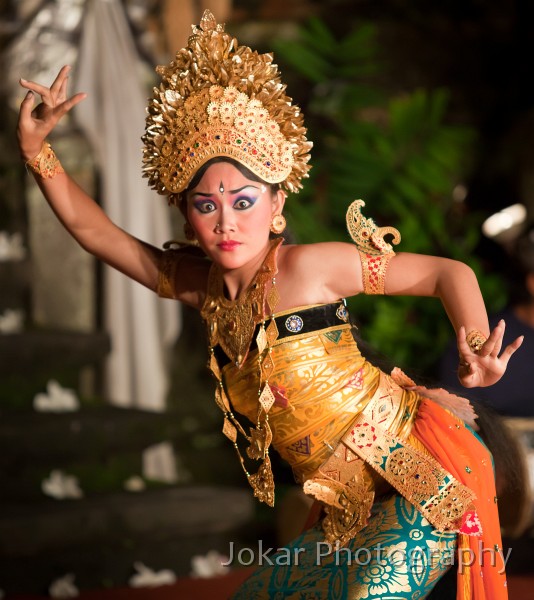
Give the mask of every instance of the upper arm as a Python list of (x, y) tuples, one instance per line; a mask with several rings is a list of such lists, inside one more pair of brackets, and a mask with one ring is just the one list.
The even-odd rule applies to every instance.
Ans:
[[(295, 284), (299, 279), (302, 285), (310, 284), (324, 289), (325, 301), (330, 301), (338, 298), (354, 296), (364, 291), (363, 278), (363, 271), (360, 252), (354, 244), (332, 242), (306, 245), (294, 247), (296, 259), (293, 263), (293, 269), (299, 273)], [(444, 288), (458, 286), (464, 281), (473, 279), (474, 275), (468, 266), (460, 262), (445, 258), (408, 253), (397, 253), (390, 259), (385, 275), (385, 293), (389, 295), (440, 296)]]
[(435, 296), (441, 296), (444, 288), (457, 285), (461, 286), (463, 281), (471, 281), (475, 276), (471, 269), (463, 263), (447, 258), (409, 253), (398, 253), (390, 261), (385, 284), (387, 295)]
[(209, 265), (208, 261), (195, 256), (183, 255), (180, 261), (170, 261), (172, 250), (164, 251), (138, 239), (109, 221), (108, 226), (90, 236), (91, 242), (82, 246), (109, 265), (158, 294), (162, 278), (162, 270), (168, 273), (172, 270), (172, 281), (168, 281), (173, 294), (164, 294), (200, 309), (205, 294)]

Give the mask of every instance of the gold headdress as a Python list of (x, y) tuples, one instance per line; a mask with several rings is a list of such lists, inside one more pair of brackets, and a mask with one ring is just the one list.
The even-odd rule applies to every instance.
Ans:
[(307, 176), (310, 144), (306, 139), (302, 114), (285, 93), (285, 86), (281, 83), (280, 74), (271, 54), (259, 54), (246, 46), (239, 46), (237, 40), (224, 32), (224, 27), (216, 22), (211, 12), (206, 9), (199, 26), (193, 26), (193, 35), (189, 38), (187, 47), (178, 51), (174, 60), (167, 67), (159, 66), (156, 70), (162, 77), (162, 83), (155, 89), (149, 105), (144, 142), (143, 172), (152, 188), (176, 201), (175, 195), (184, 190), (197, 170), (210, 159), (216, 156), (232, 157), (268, 183), (281, 183), (289, 192), (296, 192), (301, 186), (300, 180)]

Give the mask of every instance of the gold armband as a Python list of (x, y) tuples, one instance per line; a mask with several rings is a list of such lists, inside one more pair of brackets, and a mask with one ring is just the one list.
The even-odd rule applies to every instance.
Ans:
[(174, 249), (170, 249), (163, 252), (160, 259), (159, 265), (158, 282), (156, 290), (157, 295), (163, 298), (175, 299), (175, 284), (176, 271), (180, 262), (184, 258), (184, 253)]
[(478, 353), (486, 341), (487, 339), (485, 335), (481, 332), (477, 330), (472, 330), (466, 335), (466, 339), (467, 343), (470, 348), (474, 353)]
[(385, 255), (370, 255), (359, 251), (362, 267), (362, 271), (364, 294), (373, 295), (385, 294), (385, 279), (387, 269), (390, 259), (396, 254), (392, 253)]
[(362, 266), (363, 288), (365, 294), (384, 294), (386, 274), (390, 259), (395, 255), (392, 245), (384, 241), (384, 235), (389, 234), (393, 236), (392, 243), (398, 244), (401, 238), (400, 233), (394, 227), (377, 227), (373, 220), (363, 216), (360, 209), (366, 204), (361, 200), (356, 200), (349, 207), (347, 211), (346, 220), (348, 231), (358, 249)]
[(49, 143), (44, 141), (42, 145), (41, 150), (35, 158), (26, 162), (26, 165), (35, 173), (46, 179), (55, 177), (58, 173), (64, 173), (64, 170)]

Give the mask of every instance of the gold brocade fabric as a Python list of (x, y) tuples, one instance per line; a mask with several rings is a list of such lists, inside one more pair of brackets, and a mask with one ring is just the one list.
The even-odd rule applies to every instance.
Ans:
[[(273, 343), (271, 356), (273, 367), (269, 382), (275, 400), (268, 416), (273, 446), (289, 464), (305, 492), (323, 503), (326, 512), (322, 524), (326, 541), (331, 544), (338, 542), (344, 545), (366, 525), (375, 496), (377, 482), (388, 483), (408, 500), (440, 531), (464, 531), (466, 516), (472, 512), (475, 494), (442, 467), (425, 448), (415, 447), (410, 433), (422, 396), (403, 387), (409, 379), (397, 369), (389, 376), (363, 358), (352, 335), (350, 324), (344, 323), (288, 337), (281, 336)], [(240, 370), (230, 363), (223, 369), (222, 380), (227, 396), (235, 410), (253, 420), (258, 410), (256, 352), (252, 352)], [(307, 316), (305, 307), (276, 315), (278, 321), (287, 315), (288, 331), (292, 331), (295, 321), (302, 327)]]
[[(403, 390), (393, 380), (363, 358), (351, 333), (351, 325), (346, 323), (278, 340), (273, 344), (271, 357), (274, 369), (270, 377), (270, 386), (276, 398), (268, 415), (273, 437), (272, 444), (292, 468), (296, 479), (302, 484), (305, 492), (323, 503), (326, 512), (322, 524), (326, 542), (345, 544), (366, 525), (375, 497), (375, 485), (381, 467), (366, 457), (365, 451), (356, 446), (353, 452), (346, 440), (359, 416), (371, 417), (378, 427), (385, 426), (401, 439), (409, 435), (420, 397), (415, 393)], [(257, 409), (257, 395), (253, 393), (257, 384), (257, 371), (253, 352), (240, 370), (229, 364), (223, 369), (223, 384), (235, 410), (253, 420)], [(292, 314), (287, 321), (297, 320), (299, 316)], [(404, 486), (407, 497), (413, 491)], [(396, 481), (386, 478), (395, 487)]]
[[(366, 407), (379, 385), (381, 372), (362, 357), (350, 330), (350, 325), (346, 324), (291, 338), (282, 339), (275, 343), (272, 352), (274, 367), (270, 382), (277, 398), (269, 414), (271, 428), (273, 432), (273, 445), (279, 453), (291, 466), (297, 480), (302, 483), (327, 460), (357, 415)], [(229, 364), (223, 368), (223, 381), (229, 397), (235, 410), (254, 421), (257, 411), (257, 370), (254, 351), (241, 370)], [(404, 438), (409, 432), (419, 398), (415, 392), (405, 392), (390, 430)]]

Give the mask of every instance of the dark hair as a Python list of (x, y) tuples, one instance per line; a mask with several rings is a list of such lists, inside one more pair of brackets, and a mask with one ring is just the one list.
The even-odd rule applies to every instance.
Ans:
[(180, 203), (184, 209), (187, 193), (196, 187), (209, 167), (214, 164), (219, 163), (228, 163), (235, 167), (245, 177), (250, 180), (261, 183), (270, 187), (271, 193), (274, 194), (281, 188), (279, 183), (270, 184), (264, 181), (241, 163), (231, 157), (221, 156), (216, 156), (208, 161), (198, 169), (187, 187), (180, 195)]

